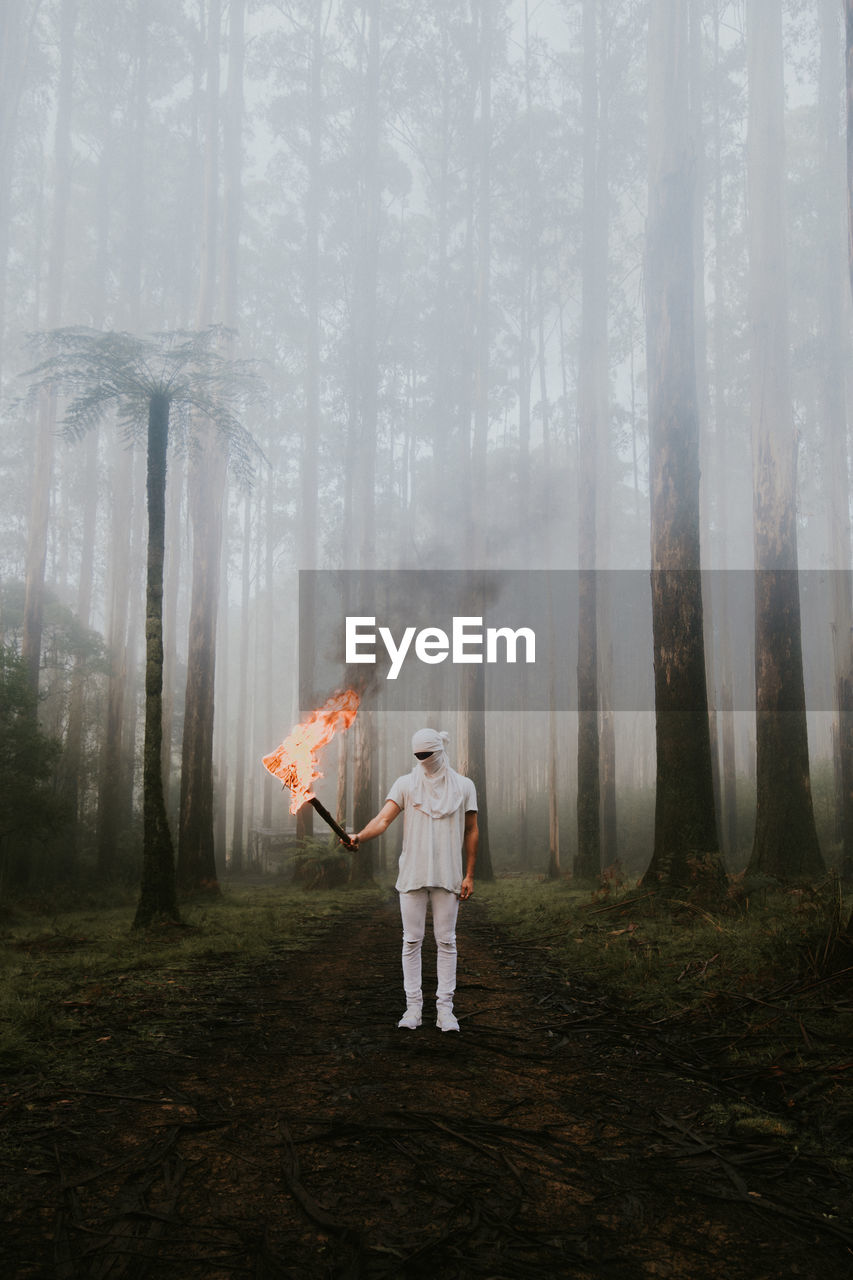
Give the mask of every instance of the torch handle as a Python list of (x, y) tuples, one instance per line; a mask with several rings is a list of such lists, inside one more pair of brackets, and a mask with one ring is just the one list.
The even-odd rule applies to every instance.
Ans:
[(350, 849), (354, 847), (351, 841), (349, 834), (341, 827), (322, 803), (317, 798), (312, 796), (309, 801), (312, 806), (321, 817)]

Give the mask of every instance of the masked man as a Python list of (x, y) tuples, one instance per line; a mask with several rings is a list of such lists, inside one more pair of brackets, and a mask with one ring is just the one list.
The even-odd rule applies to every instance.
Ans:
[(412, 749), (416, 761), (411, 772), (396, 779), (381, 810), (352, 840), (359, 844), (381, 835), (402, 810), (404, 814), (403, 840), (397, 882), (403, 927), (402, 969), (407, 1008), (397, 1026), (410, 1029), (420, 1027), (422, 1019), (422, 951), (428, 903), (431, 907), (437, 954), (437, 1027), (443, 1031), (459, 1031), (459, 1024), (453, 1012), (457, 958), (455, 929), (459, 902), (471, 897), (478, 842), (476, 790), (472, 781), (450, 768), (446, 752), (449, 734), (423, 728), (413, 735)]

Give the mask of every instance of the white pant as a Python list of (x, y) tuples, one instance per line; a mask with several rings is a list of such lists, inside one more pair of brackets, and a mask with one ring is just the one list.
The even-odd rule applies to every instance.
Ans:
[(459, 902), (456, 894), (441, 888), (432, 887), (399, 893), (403, 930), (402, 967), (407, 1006), (422, 1006), (422, 945), (425, 934), (427, 906), (429, 900), (432, 910), (433, 929), (437, 950), (437, 982), (436, 999), (437, 1007), (452, 1008), (456, 982), (457, 947), (455, 931)]

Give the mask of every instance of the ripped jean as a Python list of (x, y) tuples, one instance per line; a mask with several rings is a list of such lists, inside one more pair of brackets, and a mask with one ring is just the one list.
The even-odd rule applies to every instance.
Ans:
[(457, 894), (441, 888), (432, 887), (399, 893), (403, 930), (402, 967), (407, 1006), (422, 1006), (422, 945), (425, 934), (427, 906), (429, 900), (432, 910), (433, 930), (436, 943), (437, 955), (436, 961), (437, 975), (436, 1003), (438, 1008), (452, 1009), (456, 980), (457, 947), (455, 931), (459, 902)]

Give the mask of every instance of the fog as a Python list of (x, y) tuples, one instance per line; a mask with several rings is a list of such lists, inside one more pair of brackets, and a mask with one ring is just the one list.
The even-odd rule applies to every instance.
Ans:
[[(286, 795), (259, 762), (322, 697), (357, 677), (363, 702), (354, 727), (323, 754), (318, 795), (349, 827), (362, 825), (409, 766), (411, 733), (425, 723), (451, 732), (451, 758), (477, 781), (486, 870), (594, 874), (616, 863), (638, 877), (668, 841), (780, 875), (762, 843), (761, 805), (800, 832), (778, 803), (791, 784), (768, 776), (783, 755), (801, 786), (820, 849), (795, 871), (851, 867), (849, 289), (842, 7), (835, 0), (15, 0), (0, 11), (0, 637), (6, 655), (23, 658), (43, 734), (60, 744), (46, 782), (62, 803), (35, 856), (24, 818), (16, 836), (0, 835), (3, 874), (11, 883), (63, 875), (138, 875), (143, 849), (147, 581), (150, 594), (148, 377), (173, 338), (209, 330), (208, 398), (171, 399), (162, 566), (162, 739), (165, 804), (183, 886), (247, 869), (275, 869), (277, 836), (298, 831)], [(466, 616), (536, 631), (536, 670), (416, 657), (416, 634)], [(139, 337), (135, 409), (121, 387), (128, 350), (103, 349), (87, 383), (116, 391), (105, 410), (73, 407), (86, 380), (43, 362), (65, 349), (45, 337), (57, 330)], [(393, 636), (415, 629), (391, 691), (387, 664), (357, 673), (342, 655), (344, 619), (395, 607)], [(712, 791), (710, 826), (675, 787), (665, 748)], [(666, 570), (702, 570), (701, 599), (668, 596)], [(395, 856), (389, 838), (370, 850), (359, 876), (381, 873)], [(762, 583), (780, 571), (793, 581), (802, 616)], [(452, 572), (465, 585), (442, 622), (436, 595)], [(694, 764), (677, 737), (708, 740)], [(667, 828), (669, 811), (688, 811), (687, 830)], [(672, 729), (679, 707), (694, 729)]]

